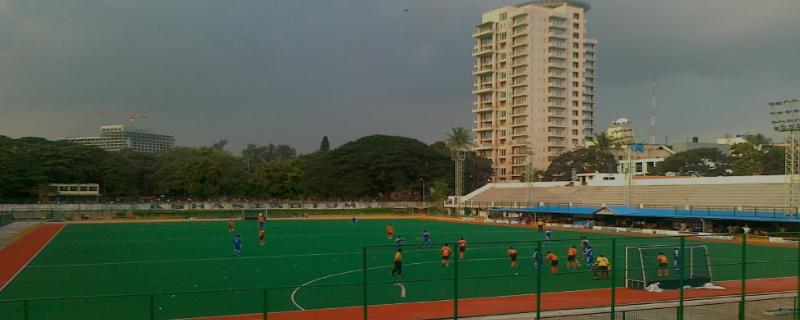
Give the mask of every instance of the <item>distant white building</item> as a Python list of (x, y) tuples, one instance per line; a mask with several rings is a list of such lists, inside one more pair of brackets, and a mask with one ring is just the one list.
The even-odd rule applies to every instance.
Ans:
[(719, 144), (733, 145), (741, 143), (745, 143), (748, 141), (745, 139), (740, 135), (735, 136), (737, 137), (723, 138), (716, 139), (716, 143)]
[(174, 146), (174, 137), (167, 135), (152, 133), (146, 130), (138, 129), (123, 125), (109, 125), (107, 126), (101, 126), (101, 132), (100, 136), (94, 137), (76, 137), (64, 138), (58, 139), (80, 144), (96, 146), (107, 151), (120, 151), (126, 149), (139, 152), (150, 153), (163, 153)]
[(635, 143), (635, 137), (634, 130), (632, 124), (630, 120), (626, 118), (620, 118), (612, 122), (611, 126), (605, 130), (606, 135), (612, 142), (616, 144), (627, 145)]
[(49, 196), (100, 196), (99, 184), (95, 183), (54, 183), (48, 185), (49, 189)]
[(645, 158), (643, 159), (629, 159), (617, 160), (617, 172), (625, 172), (627, 168), (630, 168), (632, 174), (635, 176), (647, 175), (658, 163), (665, 160), (665, 158)]

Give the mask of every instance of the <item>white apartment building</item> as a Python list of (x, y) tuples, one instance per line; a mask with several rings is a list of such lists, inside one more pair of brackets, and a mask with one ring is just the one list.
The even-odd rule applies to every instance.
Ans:
[(474, 45), (473, 90), (475, 101), (472, 108), (475, 152), (493, 161), (496, 182), (519, 181), (528, 169), (544, 170), (555, 157), (569, 150), (584, 146), (586, 140), (592, 137), (594, 130), (594, 90), (595, 48), (597, 40), (586, 38), (586, 13), (590, 8), (585, 2), (569, 0), (539, 0), (518, 5), (501, 7), (484, 13), (481, 22), (473, 30)]

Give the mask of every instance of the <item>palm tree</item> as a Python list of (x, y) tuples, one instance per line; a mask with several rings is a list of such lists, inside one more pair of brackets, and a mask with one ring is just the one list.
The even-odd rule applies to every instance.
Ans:
[(447, 134), (446, 143), (449, 149), (453, 152), (465, 152), (473, 145), (472, 138), (470, 131), (462, 127), (454, 127), (456, 128), (451, 128), (451, 132)]
[(469, 131), (462, 127), (451, 128), (451, 132), (447, 134), (446, 143), (451, 152), (452, 158), (455, 164), (455, 189), (456, 203), (458, 203), (463, 192), (463, 162), (466, 156), (466, 153), (473, 144), (471, 135)]
[(606, 152), (609, 151), (612, 145), (613, 141), (609, 138), (605, 132), (603, 132), (599, 134), (595, 134), (593, 138), (592, 139), (594, 145), (592, 145), (602, 151)]

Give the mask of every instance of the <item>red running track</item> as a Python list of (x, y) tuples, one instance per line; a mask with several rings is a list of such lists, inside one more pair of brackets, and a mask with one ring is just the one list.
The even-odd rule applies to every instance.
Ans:
[(36, 226), (22, 238), (0, 250), (0, 288), (0, 292), (9, 283), (13, 280), (13, 279), (58, 233), (64, 226), (63, 224), (41, 224)]
[[(370, 306), (368, 310), (369, 319), (388, 320), (400, 319), (411, 320), (449, 318), (453, 316), (453, 301), (435, 301), (400, 304)], [(463, 299), (459, 301), (459, 317), (535, 312), (536, 295), (511, 296)], [(548, 293), (542, 295), (542, 311), (578, 309), (585, 308), (606, 307), (610, 306), (610, 289), (594, 289), (577, 291)], [(299, 311), (277, 312), (269, 313), (269, 319), (281, 320), (325, 319), (330, 320), (349, 320), (360, 319), (364, 316), (362, 307), (347, 307), (331, 309)], [(675, 300), (679, 299), (679, 291), (673, 290), (655, 293), (619, 287), (616, 291), (616, 305), (652, 303)], [(760, 294), (793, 291), (797, 290), (797, 277), (787, 277), (786, 278), (754, 279), (746, 281), (747, 294)], [(707, 289), (693, 289), (684, 291), (685, 299), (697, 299), (741, 295), (741, 281), (722, 281), (715, 284), (726, 288), (721, 290)], [(249, 320), (262, 319), (262, 314), (199, 318), (205, 320)]]

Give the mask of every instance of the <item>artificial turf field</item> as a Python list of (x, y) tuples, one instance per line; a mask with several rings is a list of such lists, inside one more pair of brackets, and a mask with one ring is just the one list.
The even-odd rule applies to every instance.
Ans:
[[(453, 299), (455, 265), (445, 268), (440, 265), (439, 245), (420, 246), (422, 230), (430, 231), (434, 243), (454, 243), (462, 236), (469, 242), (466, 258), (458, 263), (458, 294), (460, 298), (505, 296), (529, 294), (535, 292), (537, 276), (529, 255), (543, 235), (530, 228), (457, 223), (428, 220), (396, 219), (391, 220), (362, 220), (353, 226), (349, 220), (272, 220), (267, 222), (267, 246), (259, 247), (256, 238), (258, 224), (254, 221), (238, 221), (235, 232), (244, 238), (243, 256), (234, 257), (226, 222), (123, 223), (119, 224), (68, 224), (0, 293), (0, 300), (114, 295), (118, 297), (35, 300), (28, 302), (28, 319), (143, 319), (152, 316), (161, 319), (260, 313), (264, 305), (263, 288), (269, 287), (266, 304), (270, 312), (357, 306), (363, 302), (362, 246), (387, 246), (367, 248), (367, 297), (370, 305)], [(543, 292), (557, 292), (610, 287), (610, 281), (593, 280), (583, 265), (580, 271), (566, 271), (566, 249), (579, 244), (578, 237), (584, 235), (591, 241), (596, 255), (611, 253), (610, 238), (617, 238), (616, 268), (624, 267), (625, 246), (664, 244), (677, 245), (678, 238), (655, 238), (555, 230), (553, 242), (543, 245), (544, 251), (551, 250), (560, 256), (560, 273), (543, 272), (541, 279)], [(748, 247), (748, 278), (768, 278), (797, 276), (797, 250), (785, 247), (752, 245)], [(741, 245), (732, 242), (687, 240), (687, 244), (708, 245), (714, 281), (740, 279)], [(407, 238), (404, 248), (404, 273), (402, 278), (390, 276), (394, 249), (384, 230), (389, 222), (395, 226), (395, 234)], [(0, 302), (0, 319), (22, 319), (23, 302)], [(510, 245), (519, 250), (519, 267), (511, 270), (506, 252)], [(616, 286), (624, 287), (624, 271), (619, 270)], [(400, 297), (401, 289), (394, 283), (403, 283), (406, 297)]]

